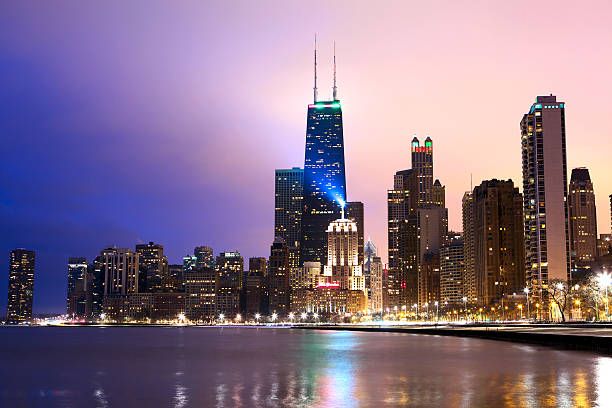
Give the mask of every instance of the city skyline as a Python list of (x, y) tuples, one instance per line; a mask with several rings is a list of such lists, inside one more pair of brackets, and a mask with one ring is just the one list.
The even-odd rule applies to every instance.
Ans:
[[(0, 130), (9, 136), (2, 171), (3, 214), (2, 269), (8, 271), (8, 252), (17, 246), (36, 250), (35, 312), (60, 312), (65, 305), (66, 265), (69, 257), (93, 257), (107, 245), (132, 248), (138, 243), (154, 241), (164, 245), (170, 264), (176, 264), (197, 245), (211, 245), (216, 253), (237, 250), (245, 257), (268, 256), (274, 223), (274, 169), (302, 166), (306, 105), (311, 99), (311, 26), (295, 28), (287, 42), (273, 42), (293, 59), (282, 64), (268, 64), (276, 58), (260, 56), (241, 47), (238, 51), (254, 68), (221, 63), (222, 69), (236, 68), (223, 79), (232, 83), (232, 98), (209, 87), (209, 81), (191, 72), (205, 65), (206, 47), (198, 51), (198, 59), (190, 59), (187, 50), (167, 51), (176, 61), (163, 67), (186, 73), (199, 88), (184, 95), (175, 90), (180, 83), (153, 67), (146, 80), (163, 79), (157, 87), (144, 89), (145, 80), (131, 87), (126, 83), (157, 56), (149, 39), (137, 38), (127, 42), (128, 50), (143, 44), (143, 62), (126, 61), (126, 67), (111, 61), (123, 53), (119, 48), (105, 49), (101, 61), (109, 64), (110, 74), (94, 69), (95, 57), (78, 59), (70, 70), (54, 59), (73, 58), (101, 40), (101, 26), (76, 45), (54, 44), (66, 33), (80, 33), (83, 28), (73, 23), (60, 28), (61, 17), (53, 12), (51, 21), (30, 37), (19, 39), (20, 49), (0, 40), (2, 71), (9, 93), (1, 99)], [(449, 212), (449, 229), (461, 230), (461, 197), (469, 188), (471, 173), (475, 185), (488, 178), (512, 179), (515, 185), (521, 185), (519, 117), (538, 95), (554, 94), (567, 104), (567, 168), (588, 167), (599, 207), (598, 232), (609, 232), (609, 195), (612, 185), (605, 177), (611, 127), (605, 123), (607, 106), (596, 98), (610, 86), (603, 75), (611, 63), (577, 46), (566, 53), (592, 62), (593, 71), (585, 78), (571, 57), (560, 67), (561, 57), (553, 57), (553, 50), (564, 40), (571, 45), (574, 26), (569, 14), (556, 16), (568, 28), (554, 39), (544, 36), (552, 22), (545, 19), (539, 29), (526, 25), (512, 29), (506, 20), (489, 10), (502, 26), (476, 25), (502, 35), (522, 34), (501, 48), (509, 54), (500, 58), (506, 62), (530, 36), (540, 34), (550, 49), (543, 50), (548, 67), (526, 66), (517, 58), (511, 69), (486, 59), (497, 55), (462, 44), (460, 39), (448, 40), (438, 32), (429, 39), (448, 54), (442, 58), (408, 39), (415, 27), (401, 32), (400, 41), (378, 34), (349, 36), (347, 27), (320, 33), (320, 99), (331, 94), (331, 52), (333, 39), (337, 39), (339, 99), (343, 100), (345, 157), (350, 198), (365, 202), (366, 236), (371, 236), (386, 263), (386, 188), (396, 170), (410, 167), (410, 142), (415, 133), (420, 140), (429, 135), (436, 143), (436, 176), (446, 187), (446, 201)], [(593, 12), (589, 28), (580, 27), (580, 36), (590, 36), (593, 47), (605, 45), (607, 29)], [(274, 85), (282, 90), (260, 109), (247, 93)], [(13, 22), (0, 21), (10, 31), (35, 22), (35, 18), (26, 19), (14, 5)], [(212, 46), (215, 51), (238, 43), (246, 28)], [(196, 26), (191, 21), (185, 33), (171, 34), (171, 39), (186, 44), (198, 43), (188, 35)], [(454, 54), (464, 50), (476, 60), (448, 68)], [(125, 98), (130, 110), (118, 115), (109, 103), (116, 97)], [(473, 128), (474, 107), (487, 116), (480, 131)], [(226, 117), (223, 105), (236, 98), (245, 100)], [(267, 76), (252, 87), (240, 88), (254, 74)], [(412, 65), (403, 57), (413, 52), (423, 59)], [(258, 156), (250, 154), (259, 144), (272, 147)], [(112, 154), (120, 141), (126, 147), (116, 160)], [(103, 193), (114, 186), (117, 194), (112, 202)], [(118, 25), (118, 35), (132, 33), (125, 23)], [(68, 119), (83, 100), (78, 121)], [(169, 109), (161, 119), (149, 117), (159, 109)], [(508, 86), (502, 72), (521, 83)], [(58, 46), (51, 56), (43, 48), (50, 43)], [(212, 119), (239, 119), (231, 126)], [(321, 7), (336, 18), (341, 10)], [(399, 21), (394, 21), (389, 30), (400, 30)], [(270, 42), (271, 30), (259, 35)], [(146, 148), (149, 141), (165, 148)], [(427, 15), (426, 10), (416, 8), (417, 16)], [(228, 150), (221, 134), (234, 146)], [(469, 29), (460, 36), (477, 36)], [(487, 14), (481, 10), (470, 21)], [(509, 19), (518, 10), (508, 9)], [(118, 87), (103, 90), (110, 82)], [(25, 95), (19, 92), (29, 82)], [(210, 104), (216, 94), (219, 103)], [(219, 76), (219, 67), (210, 70)]]

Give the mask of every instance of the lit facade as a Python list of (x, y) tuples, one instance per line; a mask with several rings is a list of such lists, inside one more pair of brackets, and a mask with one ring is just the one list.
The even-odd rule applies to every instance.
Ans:
[(131, 249), (114, 247), (105, 249), (101, 253), (104, 278), (104, 295), (124, 295), (139, 292), (141, 281), (139, 267), (139, 253), (131, 251)]
[(358, 263), (363, 266), (364, 260), (364, 206), (363, 202), (353, 201), (346, 203), (346, 209), (345, 207), (346, 219), (352, 219), (357, 224), (358, 238)]
[(341, 289), (360, 290), (364, 292), (364, 296), (366, 296), (365, 287), (365, 279), (362, 272), (362, 265), (359, 264), (358, 253), (358, 230), (356, 222), (345, 218), (341, 218), (330, 223), (327, 230), (328, 238), (328, 250), (327, 263), (324, 267), (324, 275), (331, 277), (331, 282), (339, 283)]
[(10, 264), (7, 307), (7, 323), (19, 323), (26, 322), (32, 319), (32, 310), (35, 266), (35, 252), (24, 249), (13, 249), (10, 254)]
[(565, 126), (565, 103), (557, 101), (555, 95), (537, 97), (529, 112), (524, 115), (520, 125), (522, 138), (524, 214), (524, 227), (527, 277), (529, 284), (537, 287), (548, 284), (549, 280), (555, 279), (570, 280), (570, 248), (567, 201), (566, 135)]
[(327, 237), (325, 231), (330, 222), (338, 218), (340, 212), (341, 204), (346, 202), (346, 189), (342, 110), (338, 100), (323, 102), (316, 102), (308, 105), (304, 170), (304, 184), (302, 226), (302, 239), (300, 249), (301, 258), (303, 262), (316, 262), (327, 263)]
[(296, 251), (296, 263), (292, 266), (300, 266), (299, 250), (302, 232), (302, 219), (303, 205), (304, 183), (304, 170), (298, 167), (290, 169), (277, 169), (275, 172), (275, 202), (274, 225), (274, 237), (280, 237), (286, 242), (289, 247), (293, 247)]
[(462, 303), (463, 293), (463, 276), (465, 272), (463, 240), (460, 236), (451, 239), (443, 246), (440, 249), (440, 300), (441, 304), (445, 304), (458, 305)]
[(382, 313), (384, 305), (383, 304), (383, 265), (380, 257), (374, 256), (370, 264), (370, 274), (368, 300), (368, 309), (372, 313)]
[(418, 207), (430, 205), (434, 204), (433, 189), (433, 143), (430, 137), (425, 138), (424, 146), (420, 146), (418, 138), (414, 137), (412, 141), (412, 146), (411, 150), (412, 158), (412, 168), (417, 173), (418, 185)]
[(215, 297), (216, 291), (216, 272), (210, 268), (203, 268), (185, 272), (186, 317), (190, 320), (195, 322), (198, 321), (209, 322), (214, 320), (216, 311), (216, 301)]
[(209, 246), (198, 246), (194, 248), (194, 255), (196, 258), (196, 266), (199, 268), (207, 267), (211, 268), (214, 267), (214, 263), (213, 248)]
[[(168, 271), (168, 263), (166, 257), (163, 252), (163, 246), (152, 242), (145, 244), (137, 244), (135, 248), (136, 251), (139, 255), (139, 265), (143, 272), (146, 274), (146, 290), (150, 292), (163, 292), (163, 280), (167, 277)], [(140, 288), (143, 292), (145, 288)]]
[(269, 300), (269, 313), (276, 313), (283, 316), (289, 313), (290, 307), (290, 276), (291, 270), (290, 263), (289, 248), (282, 238), (277, 237), (272, 244), (270, 256), (268, 264)]

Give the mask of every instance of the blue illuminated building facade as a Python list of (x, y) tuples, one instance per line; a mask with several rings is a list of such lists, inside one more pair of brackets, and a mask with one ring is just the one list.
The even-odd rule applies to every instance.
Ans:
[(327, 238), (326, 229), (331, 221), (340, 218), (341, 206), (347, 201), (346, 189), (342, 113), (340, 102), (336, 98), (332, 101), (316, 102), (308, 106), (304, 172), (304, 186), (302, 226), (301, 262), (320, 262), (325, 265), (327, 259)]

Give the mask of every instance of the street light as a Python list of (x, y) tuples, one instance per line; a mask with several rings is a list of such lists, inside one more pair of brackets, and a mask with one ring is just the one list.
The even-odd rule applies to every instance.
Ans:
[(239, 323), (241, 319), (241, 314), (237, 314), (236, 317), (236, 319)]
[(223, 313), (222, 312), (219, 316), (219, 318), (222, 322), (224, 320), (224, 316), (225, 317)]
[(290, 312), (288, 316), (291, 322), (293, 322), (294, 317), (294, 313), (292, 312)]
[(301, 319), (304, 320), (307, 318), (307, 314), (308, 313), (304, 312), (302, 313), (301, 314)]
[(428, 313), (428, 303), (427, 301), (424, 305), (426, 309), (426, 319), (428, 319), (429, 318)]
[(522, 312), (523, 305), (521, 304), (519, 304), (518, 307), (520, 311), (520, 319), (522, 320), (523, 317)]
[(466, 322), (468, 320), (467, 317), (467, 297), (463, 297), (462, 300), (464, 304), (464, 309)]
[(530, 313), (529, 296), (529, 288), (527, 287), (525, 287), (524, 290), (523, 290), (526, 295), (527, 311), (527, 319), (528, 321), (530, 317)]
[(315, 320), (315, 323), (318, 318), (318, 314), (316, 313), (314, 313), (313, 316)]
[(575, 303), (578, 306), (579, 310), (579, 319), (582, 320), (581, 311), (581, 303), (579, 299), (577, 299), (576, 298)]
[(604, 300), (606, 304), (606, 320), (609, 320), (609, 307), (607, 299), (608, 297), (608, 287), (612, 281), (612, 276), (610, 275), (606, 272), (603, 272), (598, 275), (597, 276), (597, 280), (600, 286), (601, 287), (605, 289), (605, 300)]
[(436, 301), (434, 303), (436, 307), (436, 321), (439, 321), (439, 303), (440, 302)]
[(256, 312), (255, 317), (257, 324), (261, 316), (259, 313), (257, 313)]

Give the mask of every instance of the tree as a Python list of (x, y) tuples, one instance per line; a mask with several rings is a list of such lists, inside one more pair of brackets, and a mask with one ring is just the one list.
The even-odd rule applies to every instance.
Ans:
[(550, 297), (552, 301), (554, 301), (557, 306), (560, 313), (562, 321), (565, 322), (565, 311), (567, 307), (569, 301), (571, 301), (570, 289), (566, 281), (559, 279), (552, 279), (546, 289), (546, 291)]

